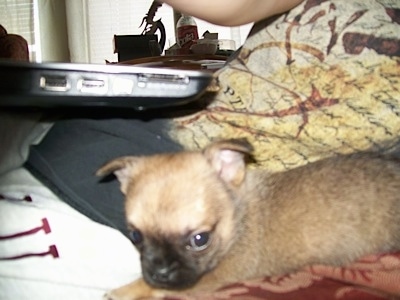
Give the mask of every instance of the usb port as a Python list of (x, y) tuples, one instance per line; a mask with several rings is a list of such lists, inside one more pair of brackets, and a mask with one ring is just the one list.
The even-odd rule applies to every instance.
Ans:
[(81, 78), (83, 79), (79, 79), (77, 86), (79, 91), (83, 93), (87, 93), (104, 94), (108, 91), (108, 88), (105, 80), (99, 79), (95, 79)]
[(71, 86), (70, 85), (66, 77), (65, 76), (57, 75), (42, 75), (40, 78), (40, 87), (45, 90), (51, 91), (62, 92), (69, 90)]

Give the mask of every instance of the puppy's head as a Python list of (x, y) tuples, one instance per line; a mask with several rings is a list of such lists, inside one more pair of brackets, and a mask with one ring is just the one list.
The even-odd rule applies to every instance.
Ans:
[(126, 219), (131, 232), (131, 239), (140, 252), (143, 276), (147, 283), (156, 287), (178, 289), (185, 288), (195, 284), (201, 276), (213, 269), (228, 251), (235, 240), (236, 226), (239, 222), (240, 202), (234, 195), (244, 181), (246, 168), (245, 158), (252, 150), (251, 146), (243, 140), (228, 140), (212, 144), (200, 152), (184, 152), (144, 157), (122, 157), (109, 162), (98, 170), (97, 175), (103, 176), (113, 172), (121, 183), (121, 191), (126, 195)]

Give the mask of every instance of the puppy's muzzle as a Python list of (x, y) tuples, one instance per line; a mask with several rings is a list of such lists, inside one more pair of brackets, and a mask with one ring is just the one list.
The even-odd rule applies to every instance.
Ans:
[(178, 264), (179, 263), (175, 262), (171, 264), (173, 265), (166, 266), (162, 266), (154, 268), (154, 269), (151, 276), (154, 281), (161, 283), (168, 284), (169, 282), (173, 282), (174, 276), (174, 272), (178, 272)]
[(142, 250), (141, 256), (142, 270), (144, 280), (150, 285), (157, 288), (178, 289), (186, 288), (196, 283), (199, 279), (199, 275), (196, 270), (191, 264), (190, 261), (186, 261), (186, 259), (178, 254), (170, 247), (159, 247), (149, 246)]
[(180, 264), (176, 261), (167, 259), (161, 255), (156, 255), (153, 253), (147, 255), (142, 257), (142, 261), (143, 275), (145, 280), (150, 284), (157, 287), (173, 287), (179, 285), (179, 274)]

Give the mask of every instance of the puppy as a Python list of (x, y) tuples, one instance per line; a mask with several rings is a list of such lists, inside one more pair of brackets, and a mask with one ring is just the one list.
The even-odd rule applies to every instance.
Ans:
[(245, 140), (226, 140), (214, 143), (199, 152), (185, 152), (145, 157), (122, 157), (109, 162), (97, 171), (98, 176), (114, 173), (120, 182), (122, 191), (126, 197), (126, 217), (133, 243), (140, 252), (143, 278), (108, 293), (104, 298), (118, 300), (152, 298), (215, 289), (237, 281), (261, 276), (282, 275), (313, 264), (345, 265), (367, 254), (388, 252), (400, 249), (400, 164), (394, 160), (373, 155), (361, 154), (331, 158), (281, 173), (270, 174), (266, 171), (246, 168), (246, 162), (253, 148)]

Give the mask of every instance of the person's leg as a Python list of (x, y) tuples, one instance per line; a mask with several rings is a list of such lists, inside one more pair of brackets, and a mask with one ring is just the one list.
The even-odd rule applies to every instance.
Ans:
[(93, 175), (99, 167), (107, 161), (119, 156), (132, 155), (143, 155), (180, 150), (181, 146), (171, 141), (164, 133), (168, 121), (164, 119), (156, 119), (148, 121), (137, 119), (109, 119), (72, 119), (58, 121), (40, 144), (32, 147), (30, 151), (30, 155), (25, 166), (39, 179), (44, 183), (64, 201), (83, 214), (98, 222), (118, 229), (127, 235), (124, 213), (123, 196), (119, 190), (119, 186), (116, 180), (103, 180)]

